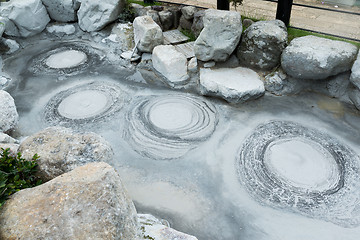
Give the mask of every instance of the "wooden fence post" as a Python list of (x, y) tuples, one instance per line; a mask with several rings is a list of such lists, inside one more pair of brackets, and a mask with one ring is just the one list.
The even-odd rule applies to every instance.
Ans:
[(276, 16), (276, 19), (278, 19), (284, 22), (286, 26), (288, 26), (290, 21), (291, 10), (292, 6), (293, 0), (278, 0)]
[(229, 9), (230, 4), (228, 0), (217, 0), (217, 9), (220, 10), (229, 10), (230, 8)]

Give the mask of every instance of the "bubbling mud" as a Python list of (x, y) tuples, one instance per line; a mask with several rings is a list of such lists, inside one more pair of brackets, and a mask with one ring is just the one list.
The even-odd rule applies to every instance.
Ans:
[(73, 124), (84, 124), (97, 122), (113, 115), (121, 109), (124, 105), (127, 95), (117, 84), (105, 82), (93, 82), (74, 87), (61, 92), (52, 97), (45, 107), (44, 114), (44, 118), (47, 123), (54, 125), (70, 126)]
[(359, 201), (360, 194), (359, 158), (353, 151), (325, 133), (312, 129), (307, 128), (292, 122), (282, 121), (272, 121), (258, 126), (245, 141), (238, 156), (237, 166), (240, 181), (255, 199), (262, 204), (280, 208), (284, 208), (311, 217), (323, 219), (345, 227), (357, 227), (360, 223)]
[(133, 148), (142, 155), (152, 158), (159, 159), (171, 159), (180, 157), (193, 148), (199, 143), (210, 137), (215, 130), (218, 120), (218, 115), (215, 107), (211, 104), (202, 98), (193, 96), (189, 94), (175, 94), (177, 95), (154, 96), (147, 98), (141, 98), (137, 100), (127, 118), (128, 129), (125, 132), (125, 137)]

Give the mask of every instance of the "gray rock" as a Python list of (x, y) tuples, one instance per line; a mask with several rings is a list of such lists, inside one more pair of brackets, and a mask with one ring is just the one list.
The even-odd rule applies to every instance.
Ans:
[(172, 28), (174, 21), (174, 17), (172, 12), (168, 10), (165, 10), (158, 13), (160, 18), (161, 23), (163, 31), (166, 31)]
[(222, 98), (231, 103), (238, 103), (243, 102), (261, 97), (265, 92), (264, 83), (260, 79), (257, 73), (251, 70), (246, 68), (239, 67), (237, 68), (226, 68), (214, 69), (200, 68), (200, 90), (203, 95), (216, 96)]
[(146, 14), (146, 15), (151, 17), (155, 22), (157, 24), (162, 28), (162, 26), (158, 12), (159, 11), (153, 10), (148, 10)]
[(345, 72), (334, 76), (330, 77), (326, 83), (326, 94), (331, 97), (337, 98), (343, 101), (348, 101), (347, 97), (347, 93), (350, 83), (350, 74), (349, 72)]
[(19, 142), (19, 141), (4, 133), (0, 132), (0, 144), (9, 144), (7, 143), (14, 144), (12, 143), (18, 144)]
[(0, 38), (1, 38), (5, 30), (5, 22), (2, 22), (0, 18)]
[(251, 26), (254, 22), (253, 20), (249, 19), (244, 19), (243, 22), (243, 26), (245, 29)]
[(1, 90), (0, 91), (0, 132), (7, 132), (13, 130), (14, 130), (18, 123), (19, 119), (19, 115), (18, 115), (14, 100), (10, 94), (5, 91)]
[(203, 18), (205, 14), (205, 10), (199, 10), (201, 11), (197, 11), (194, 15), (193, 22), (191, 28), (192, 33), (193, 33), (196, 38), (200, 35), (200, 33), (204, 27), (203, 20)]
[(181, 16), (180, 19), (179, 23), (179, 27), (182, 29), (184, 29), (188, 31), (190, 31), (193, 23), (191, 20), (187, 20), (184, 16)]
[(279, 96), (284, 95), (289, 95), (296, 94), (308, 87), (308, 83), (301, 80), (295, 79), (287, 76), (283, 71), (280, 70), (273, 73), (271, 73), (265, 77), (265, 81), (264, 83), (266, 91)]
[(188, 81), (189, 77), (187, 73), (187, 60), (185, 56), (181, 53), (176, 50), (174, 46), (170, 45), (161, 45), (155, 47), (153, 51), (152, 58), (153, 67), (159, 72), (166, 77), (168, 81), (167, 81), (170, 86), (184, 85)]
[(360, 90), (356, 88), (349, 91), (349, 97), (352, 102), (359, 111), (360, 109)]
[(119, 23), (114, 25), (112, 29), (111, 34), (108, 38), (110, 38), (110, 36), (114, 36), (114, 41), (119, 43), (119, 47), (124, 51), (132, 50), (135, 46), (134, 35), (134, 29), (132, 24), (130, 23)]
[(181, 10), (181, 8), (177, 6), (173, 6), (168, 8), (169, 11), (172, 12), (172, 13), (174, 17), (173, 28), (175, 28), (175, 29), (179, 27), (180, 19), (182, 15)]
[(280, 62), (280, 58), (282, 52), (286, 46), (288, 37), (287, 30), (285, 25), (282, 21), (278, 20), (273, 20), (271, 21), (259, 21), (254, 23), (244, 31), (242, 39), (240, 45), (237, 50), (237, 55), (241, 63), (249, 67), (253, 67), (264, 70), (269, 70), (277, 66)]
[(130, 4), (132, 8), (133, 8), (135, 13), (135, 17), (141, 16), (145, 16), (148, 10), (144, 8), (146, 7), (143, 6), (138, 4), (132, 3)]
[(50, 24), (46, 27), (46, 31), (55, 35), (59, 36), (70, 35), (75, 33), (76, 31), (76, 29), (74, 25), (72, 24)]
[(177, 231), (164, 224), (164, 220), (162, 221), (149, 214), (138, 214), (138, 222), (140, 223), (141, 235), (141, 239), (145, 239), (168, 240), (197, 240), (197, 238), (193, 236)]
[(78, 17), (78, 21), (80, 28), (84, 31), (91, 32), (100, 30), (110, 23), (117, 19), (125, 4), (125, 0), (104, 0), (100, 1), (86, 0), (82, 0), (80, 7), (77, 13)]
[(22, 190), (11, 196), (4, 206), (0, 214), (0, 238), (4, 240), (17, 239), (104, 239), (132, 240), (137, 239), (137, 233), (138, 227), (136, 211), (134, 206), (125, 189), (117, 172), (109, 165), (105, 163), (92, 163), (75, 169), (48, 182), (36, 187)]
[(50, 19), (45, 7), (41, 1), (41, 0), (15, 0), (5, 3), (1, 3), (0, 11), (0, 15), (8, 19), (9, 21), (5, 23), (6, 25), (5, 33), (10, 36), (23, 37), (27, 37), (35, 35), (43, 31), (48, 23), (49, 23)]
[(160, 45), (163, 43), (163, 36), (162, 31), (159, 25), (156, 24), (153, 19), (149, 16), (136, 17), (133, 23), (135, 43), (139, 51), (143, 52), (147, 52), (151, 53), (155, 46)]
[(111, 162), (113, 159), (113, 152), (109, 143), (104, 140), (101, 136), (93, 133), (83, 133), (83, 134), (74, 132), (70, 129), (61, 127), (49, 127), (29, 137), (20, 144), (20, 151), (25, 159), (31, 159), (33, 155), (37, 153), (40, 157), (38, 162), (39, 166), (39, 174), (43, 180), (50, 180), (66, 172), (70, 171), (79, 166), (84, 165), (90, 162)]
[(227, 60), (238, 44), (241, 36), (242, 28), (241, 18), (240, 13), (231, 11), (227, 11), (215, 10), (211, 9), (206, 11), (203, 19), (204, 23), (204, 28), (195, 42), (194, 49), (195, 55), (198, 60), (204, 61), (208, 61), (212, 60), (217, 61), (223, 61)]
[(281, 64), (286, 73), (295, 78), (317, 80), (322, 79), (350, 70), (353, 63), (356, 57), (357, 52), (357, 48), (352, 44), (340, 41), (331, 40), (313, 36), (306, 36), (297, 38), (291, 41), (290, 45), (283, 51), (281, 58)]
[(57, 1), (51, 0), (42, 0), (42, 1), (46, 8), (48, 13), (49, 13), (51, 19), (52, 19), (59, 22), (69, 22), (76, 21), (77, 17), (76, 12), (74, 8), (73, 0), (55, 0)]
[(192, 6), (186, 6), (182, 8), (181, 9), (182, 14), (186, 20), (192, 20), (196, 11), (197, 11), (196, 7)]
[(359, 90), (360, 88), (360, 55), (359, 52), (356, 60), (353, 65), (351, 69), (351, 73), (350, 80)]

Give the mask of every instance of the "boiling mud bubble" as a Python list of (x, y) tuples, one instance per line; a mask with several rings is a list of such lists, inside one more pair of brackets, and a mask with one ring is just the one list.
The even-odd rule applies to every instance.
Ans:
[(253, 197), (262, 204), (278, 208), (290, 210), (307, 216), (325, 220), (346, 227), (357, 227), (360, 223), (360, 183), (359, 158), (357, 154), (334, 138), (322, 132), (302, 126), (293, 122), (279, 121), (273, 121), (257, 127), (245, 141), (239, 153), (237, 164), (239, 179)]
[(148, 157), (158, 159), (171, 159), (181, 157), (198, 143), (205, 140), (213, 134), (218, 121), (218, 115), (215, 107), (210, 103), (201, 98), (185, 94), (179, 94), (177, 95), (153, 96), (149, 98), (141, 98), (136, 101), (132, 110), (127, 117), (128, 128), (125, 132), (125, 136), (132, 147), (141, 154)]
[(71, 88), (61, 92), (52, 97), (45, 107), (44, 114), (44, 118), (47, 123), (54, 125), (70, 126), (76, 124), (93, 123), (106, 118), (118, 112), (123, 106), (128, 95), (116, 84), (104, 82), (93, 82)]
[(44, 75), (73, 74), (79, 73), (84, 71), (88, 69), (89, 67), (98, 65), (100, 63), (100, 59), (97, 51), (90, 46), (78, 43), (64, 43), (59, 46), (53, 46), (52, 48), (47, 50), (36, 56), (32, 59), (28, 70), (34, 74)]

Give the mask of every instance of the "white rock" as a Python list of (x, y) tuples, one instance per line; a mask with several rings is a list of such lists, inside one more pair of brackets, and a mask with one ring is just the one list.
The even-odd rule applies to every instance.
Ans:
[(200, 69), (200, 90), (203, 95), (216, 96), (220, 97), (231, 103), (237, 103), (258, 98), (263, 95), (265, 91), (264, 84), (260, 79), (257, 73), (247, 68), (237, 67), (239, 68), (224, 68), (212, 70), (211, 69), (203, 68)]
[(52, 19), (59, 22), (67, 22), (76, 21), (77, 19), (76, 12), (74, 8), (74, 5), (73, 0), (55, 0), (57, 1), (51, 0), (42, 0), (42, 1), (46, 8), (51, 18)]
[(100, 1), (86, 0), (82, 0), (80, 7), (77, 14), (78, 16), (78, 21), (80, 28), (84, 31), (91, 32), (100, 30), (113, 21), (117, 19), (124, 6), (125, 0), (104, 0)]
[(12, 130), (17, 126), (19, 119), (19, 115), (18, 115), (14, 100), (10, 94), (5, 91), (1, 90), (0, 91), (0, 132), (6, 132)]
[(187, 73), (187, 60), (185, 56), (181, 53), (176, 50), (174, 46), (170, 45), (159, 45), (154, 48), (152, 56), (153, 67), (159, 72), (167, 78), (168, 82), (171, 86), (181, 85), (185, 84), (189, 77)]
[(5, 53), (7, 54), (11, 54), (19, 50), (20, 48), (20, 46), (17, 41), (12, 39), (8, 39), (2, 38), (1, 40), (5, 46), (6, 46), (10, 49)]
[(144, 52), (149, 52), (151, 53), (155, 46), (160, 45), (163, 43), (163, 36), (162, 31), (159, 25), (156, 24), (153, 19), (149, 16), (142, 16), (135, 18), (135, 19), (133, 23), (134, 31), (135, 44), (139, 51)]
[(29, 137), (22, 142), (20, 146), (20, 151), (25, 159), (31, 159), (33, 155), (37, 153), (41, 157), (38, 162), (39, 166), (39, 175), (45, 180), (49, 180), (54, 178), (79, 166), (84, 165), (90, 162), (111, 162), (113, 158), (113, 152), (109, 143), (105, 141), (102, 137), (94, 133), (77, 133), (68, 128), (58, 127), (49, 127)]
[(74, 25), (70, 24), (54, 24), (50, 25), (50, 23), (46, 28), (46, 29), (49, 33), (62, 34), (70, 35), (75, 33), (76, 29)]
[(12, 143), (10, 144), (14, 143), (18, 144), (19, 142), (19, 141), (4, 133), (0, 132), (0, 143), (3, 144), (8, 143)]
[(19, 147), (19, 144), (13, 143), (0, 143), (0, 152), (2, 152), (1, 148), (2, 149), (9, 149), (9, 151), (10, 155), (15, 156), (17, 155)]
[(217, 10), (209, 9), (211, 10), (206, 10), (203, 19), (204, 27), (199, 36), (195, 42), (194, 49), (195, 55), (198, 60), (204, 61), (208, 61), (212, 60), (217, 61), (223, 61), (227, 60), (238, 44), (241, 36), (242, 28), (241, 16), (239, 12)]
[(15, 0), (5, 3), (1, 3), (0, 15), (9, 19), (11, 23), (7, 23), (5, 33), (11, 36), (29, 37), (37, 34), (43, 31), (48, 23), (49, 23), (50, 19), (45, 7), (40, 0)]
[(193, 236), (177, 231), (173, 229), (168, 226), (164, 225), (164, 223), (150, 214), (138, 214), (138, 222), (140, 223), (141, 235), (142, 239), (168, 240), (197, 240), (197, 238)]
[(357, 59), (354, 63), (351, 69), (351, 73), (350, 80), (359, 90), (360, 88), (360, 54), (358, 53)]
[(1, 222), (0, 227), (1, 236), (3, 240), (18, 239), (87, 239), (106, 240), (111, 239), (132, 240), (137, 239), (138, 224), (136, 211), (134, 205), (121, 181), (119, 174), (109, 165), (105, 163), (92, 163), (77, 168), (50, 181), (36, 187), (22, 190), (12, 195), (11, 197), (2, 208), (0, 215)]
[(331, 40), (313, 36), (300, 37), (292, 40), (290, 44), (283, 52), (281, 58), (281, 65), (285, 72), (292, 77), (302, 79), (319, 80), (350, 70), (357, 54), (357, 47), (347, 42)]
[(188, 63), (188, 71), (191, 72), (197, 72), (198, 70), (198, 65), (196, 57), (194, 57), (190, 59)]
[(209, 61), (209, 62), (204, 63), (204, 67), (207, 68), (211, 68), (215, 66), (217, 64), (213, 61)]

